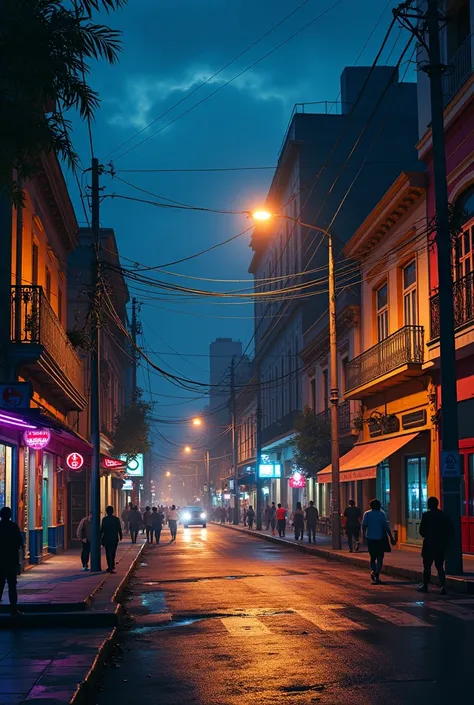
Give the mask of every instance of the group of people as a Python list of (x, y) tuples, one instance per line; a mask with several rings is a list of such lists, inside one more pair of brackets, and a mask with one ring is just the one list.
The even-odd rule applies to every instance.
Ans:
[[(301, 502), (297, 502), (295, 511), (291, 515), (290, 521), (295, 533), (295, 540), (299, 540), (303, 541), (306, 527), (309, 543), (316, 542), (316, 534), (317, 524), (319, 520), (319, 512), (311, 499), (308, 506), (303, 510)], [(266, 506), (264, 512), (264, 520), (266, 529), (272, 531), (272, 535), (276, 535), (277, 530), (280, 537), (285, 537), (288, 517), (288, 513), (285, 507), (280, 503), (276, 505), (274, 501), (271, 504)]]

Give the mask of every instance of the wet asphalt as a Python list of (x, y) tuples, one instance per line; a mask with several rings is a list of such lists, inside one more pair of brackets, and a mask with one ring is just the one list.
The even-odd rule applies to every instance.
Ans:
[(472, 702), (472, 648), (474, 637), (474, 599), (458, 595), (418, 594), (411, 582), (387, 577), (383, 585), (373, 586), (367, 572), (304, 554), (216, 526), (180, 530), (176, 543), (168, 543), (168, 532), (163, 532), (164, 543), (149, 548), (131, 583), (125, 606), (129, 614), (113, 657), (103, 675), (95, 702), (99, 705), (122, 703), (142, 705), (248, 705), (317, 703), (328, 704), (439, 705)]

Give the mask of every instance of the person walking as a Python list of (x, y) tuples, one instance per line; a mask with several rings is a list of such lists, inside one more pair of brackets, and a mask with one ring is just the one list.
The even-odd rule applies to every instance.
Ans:
[(374, 499), (370, 501), (370, 509), (364, 513), (362, 524), (362, 528), (367, 540), (367, 544), (370, 557), (371, 579), (374, 584), (381, 584), (379, 576), (383, 566), (384, 553), (391, 550), (388, 538), (393, 546), (395, 542), (385, 515), (381, 508), (380, 500)]
[(249, 530), (253, 529), (253, 525), (255, 518), (255, 512), (253, 508), (254, 507), (249, 506), (249, 508), (247, 512), (247, 521)]
[(123, 537), (121, 524), (119, 518), (114, 515), (114, 508), (109, 505), (106, 509), (106, 516), (102, 520), (100, 533), (102, 544), (105, 550), (107, 565), (107, 572), (111, 573), (115, 573), (115, 562), (117, 547), (119, 542)]
[(316, 543), (316, 536), (317, 524), (319, 520), (319, 514), (318, 509), (314, 506), (314, 502), (315, 501), (311, 500), (308, 507), (306, 508), (305, 513), (306, 523), (309, 543), (313, 542)]
[(275, 505), (275, 502), (272, 502), (269, 513), (269, 520), (272, 533), (273, 536), (275, 536), (276, 524), (277, 518), (277, 509)]
[(0, 511), (0, 601), (2, 598), (5, 585), (8, 582), (8, 591), (10, 607), (10, 615), (15, 616), (22, 615), (17, 608), (18, 599), (17, 584), (17, 577), (20, 572), (20, 557), (19, 552), (24, 547), (22, 536), (18, 525), (11, 520), (12, 513), (10, 508), (5, 506)]
[(82, 571), (89, 571), (89, 566), (88, 568), (91, 545), (91, 524), (92, 514), (90, 511), (89, 514), (81, 520), (77, 529), (76, 536), (81, 542), (81, 555)]
[(269, 530), (270, 526), (270, 508), (268, 504), (265, 506), (263, 518), (266, 529), (267, 530)]
[(295, 510), (293, 516), (293, 524), (295, 535), (295, 541), (303, 540), (304, 536), (304, 523), (305, 517), (304, 512), (302, 508), (301, 502), (297, 502)]
[(177, 529), (179, 518), (179, 513), (176, 508), (176, 505), (173, 504), (169, 512), (169, 517), (168, 521), (170, 529), (171, 535), (171, 540), (175, 542), (177, 534)]
[(138, 533), (142, 525), (142, 518), (137, 506), (133, 506), (129, 514), (129, 525), (130, 533), (132, 544), (137, 544), (137, 539)]
[(230, 505), (227, 510), (227, 519), (228, 523), (232, 523), (233, 521), (233, 509)]
[(434, 562), (438, 575), (440, 586), (440, 594), (446, 595), (446, 587), (445, 558), (446, 548), (453, 535), (453, 525), (450, 518), (446, 513), (439, 509), (439, 500), (433, 496), (429, 498), (427, 504), (429, 510), (423, 513), (419, 529), (419, 533), (423, 538), (423, 544), (421, 553), (423, 564), (423, 581), (417, 590), (421, 592), (428, 592), (428, 588), (431, 578), (431, 569)]
[(146, 533), (146, 537), (147, 543), (152, 543), (153, 536), (152, 523), (152, 516), (150, 507), (146, 505), (145, 511), (143, 514), (142, 519), (143, 525), (145, 529)]
[(285, 508), (278, 502), (276, 515), (277, 517), (277, 522), (278, 532), (280, 537), (285, 537), (286, 525), (287, 512)]
[(362, 517), (362, 513), (359, 507), (356, 506), (355, 500), (351, 499), (349, 501), (349, 506), (344, 511), (344, 517), (345, 527), (349, 548), (349, 552), (353, 553), (353, 538), (355, 541), (355, 551), (358, 552), (360, 545), (359, 541), (360, 535), (360, 524)]
[(129, 531), (129, 514), (131, 510), (133, 505), (130, 503), (124, 507), (121, 517), (124, 525), (124, 533), (128, 533)]
[(151, 516), (151, 536), (150, 543), (153, 543), (153, 537), (155, 537), (156, 544), (159, 544), (163, 525), (164, 521), (164, 518), (160, 511), (158, 511), (156, 507), (153, 506)]

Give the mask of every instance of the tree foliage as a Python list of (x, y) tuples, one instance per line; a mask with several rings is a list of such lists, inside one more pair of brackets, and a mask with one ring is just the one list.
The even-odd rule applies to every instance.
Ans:
[(150, 433), (150, 420), (152, 409), (152, 404), (144, 401), (140, 390), (138, 390), (136, 397), (129, 402), (123, 409), (121, 413), (117, 416), (115, 425), (113, 455), (117, 457), (120, 456), (125, 456), (129, 459), (135, 457), (140, 453), (147, 453), (151, 448), (149, 437)]
[(20, 181), (31, 179), (37, 171), (41, 154), (55, 152), (73, 169), (79, 161), (71, 140), (71, 123), (64, 116), (71, 109), (78, 111), (82, 119), (92, 120), (99, 105), (99, 94), (91, 88), (88, 78), (92, 61), (103, 60), (111, 64), (117, 63), (121, 47), (120, 32), (105, 25), (96, 23), (91, 13), (104, 9), (107, 13), (126, 5), (127, 0), (1, 0), (0, 9), (0, 189), (9, 194), (15, 204), (21, 203)]
[(311, 408), (306, 407), (303, 413), (297, 418), (296, 425), (297, 434), (292, 443), (294, 462), (307, 476), (314, 476), (330, 462), (331, 452), (331, 436), (329, 415), (316, 414)]

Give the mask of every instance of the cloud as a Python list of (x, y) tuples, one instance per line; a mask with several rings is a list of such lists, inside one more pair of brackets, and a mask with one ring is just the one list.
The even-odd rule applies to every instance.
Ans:
[[(167, 109), (167, 102), (173, 103), (179, 101), (186, 94), (207, 81), (204, 87), (187, 101), (182, 104), (183, 111), (228, 82), (233, 78), (233, 74), (224, 71), (212, 78), (214, 71), (207, 68), (189, 68), (182, 77), (161, 79), (143, 78), (127, 79), (125, 101), (113, 100), (114, 104), (120, 106), (109, 119), (110, 124), (121, 127), (145, 128), (155, 116), (153, 109), (158, 106)], [(257, 102), (278, 101), (285, 107), (293, 104), (299, 92), (299, 87), (294, 85), (284, 88), (276, 86), (266, 74), (248, 71), (229, 83), (229, 88), (244, 93), (251, 99)], [(182, 110), (180, 105), (178, 111)]]

